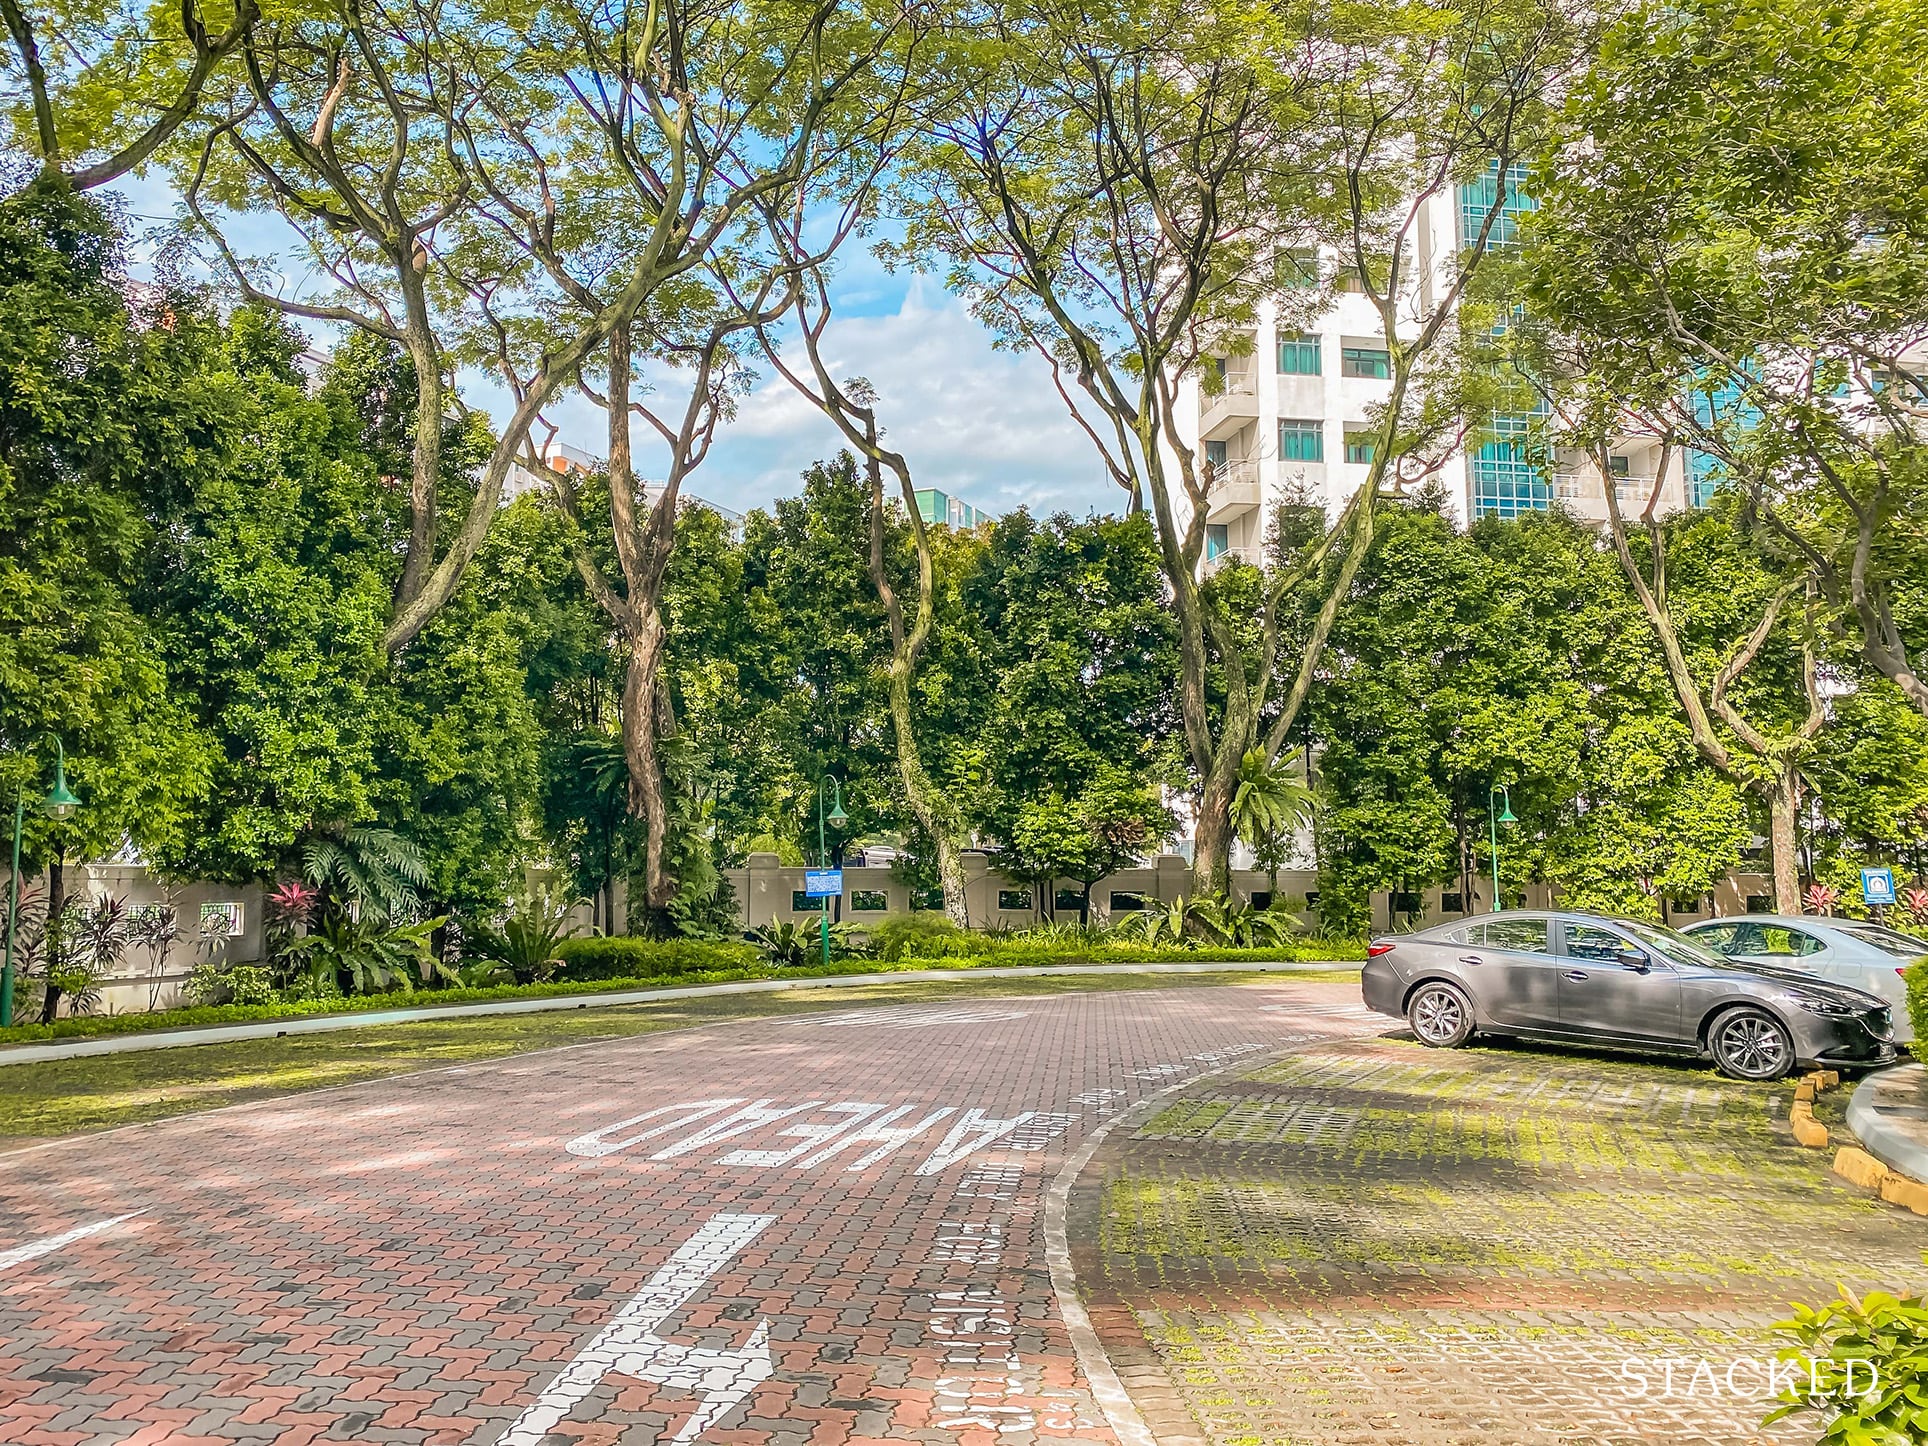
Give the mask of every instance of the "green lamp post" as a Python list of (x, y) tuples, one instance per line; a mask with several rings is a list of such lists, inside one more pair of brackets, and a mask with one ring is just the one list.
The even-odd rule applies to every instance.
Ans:
[[(0, 971), (0, 1029), (12, 1026), (15, 977), (15, 935), (19, 902), (19, 883), (21, 840), (24, 823), (24, 777), (16, 789), (16, 805), (13, 826), (4, 966)], [(49, 818), (64, 819), (76, 813), (82, 802), (68, 787), (64, 772), (64, 747), (56, 736), (56, 772), (53, 786), (40, 807)]]
[[(1491, 912), (1499, 912), (1501, 908), (1499, 858), (1497, 828), (1500, 823), (1513, 824), (1519, 822), (1510, 807), (1510, 795), (1504, 785), (1489, 788), (1489, 829), (1492, 861), (1493, 883), (1493, 899)], [(1493, 802), (1496, 797), (1501, 800), (1501, 806), (1496, 816)]]
[[(825, 823), (841, 829), (849, 820), (842, 806), (840, 782), (833, 776), (827, 776), (818, 783), (817, 798), (819, 819), (820, 869), (829, 869)], [(822, 962), (827, 967), (830, 961), (830, 899), (827, 895), (821, 899), (821, 940)], [(824, 788), (827, 783), (832, 791), (831, 808), (826, 818), (824, 807)]]

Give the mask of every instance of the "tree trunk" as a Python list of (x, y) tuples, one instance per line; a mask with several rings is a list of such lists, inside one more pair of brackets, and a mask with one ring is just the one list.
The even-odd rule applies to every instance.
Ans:
[(1230, 854), (1234, 838), (1231, 811), (1234, 783), (1232, 770), (1214, 767), (1201, 797), (1195, 829), (1192, 891), (1194, 896), (1230, 894)]
[(962, 853), (955, 840), (946, 833), (934, 833), (938, 872), (943, 895), (946, 918), (960, 927), (968, 927), (968, 911)]
[(666, 838), (669, 821), (667, 792), (661, 761), (657, 688), (664, 631), (654, 608), (641, 611), (642, 636), (631, 638), (631, 654), (625, 682), (622, 723), (625, 759), (630, 777), (629, 810), (645, 821), (644, 904), (649, 917), (651, 934), (660, 932), (660, 915), (676, 892), (676, 881), (666, 867)]
[(1800, 805), (1800, 777), (1798, 769), (1789, 764), (1773, 786), (1769, 796), (1770, 830), (1770, 854), (1777, 914), (1799, 916), (1802, 912), (1800, 889), (1797, 821)]
[(66, 899), (64, 876), (64, 853), (57, 850), (48, 865), (48, 895), (45, 937), (47, 979), (39, 1023), (51, 1024), (55, 1019), (62, 990), (53, 977), (63, 968), (64, 958), (62, 920)]

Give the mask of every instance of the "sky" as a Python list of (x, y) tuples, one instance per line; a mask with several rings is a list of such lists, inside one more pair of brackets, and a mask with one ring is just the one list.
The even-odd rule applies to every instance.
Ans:
[[(887, 270), (854, 238), (840, 263), (832, 285), (833, 318), (824, 338), (825, 359), (838, 380), (863, 375), (879, 393), (878, 414), (889, 444), (908, 458), (917, 487), (935, 487), (996, 515), (1027, 505), (1036, 513), (1120, 512), (1123, 495), (1109, 479), (1090, 440), (1071, 419), (1042, 360), (994, 349), (990, 335), (934, 277)], [(800, 473), (815, 461), (834, 455), (842, 442), (834, 427), (766, 366), (734, 418), (724, 424), (702, 469), (686, 480), (685, 491), (742, 513), (801, 491)], [(570, 396), (549, 409), (560, 438), (596, 455), (606, 451), (604, 415), (585, 399)], [(173, 216), (177, 201), (163, 183), (132, 180), (121, 188), (136, 232)], [(460, 379), (466, 400), (500, 420), (511, 412), (505, 389), (473, 373)], [(246, 255), (279, 253), (285, 234), (265, 218), (259, 230), (236, 229), (235, 248)], [(639, 472), (654, 474), (641, 428), (636, 435)], [(132, 257), (137, 276), (146, 252), (137, 246)], [(323, 346), (320, 327), (302, 325)]]

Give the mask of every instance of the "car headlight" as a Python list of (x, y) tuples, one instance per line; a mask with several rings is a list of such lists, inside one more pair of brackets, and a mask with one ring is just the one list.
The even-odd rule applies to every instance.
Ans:
[(1814, 1014), (1827, 1017), (1849, 1017), (1859, 1014), (1862, 1010), (1852, 1005), (1813, 996), (1790, 996), (1800, 1007)]

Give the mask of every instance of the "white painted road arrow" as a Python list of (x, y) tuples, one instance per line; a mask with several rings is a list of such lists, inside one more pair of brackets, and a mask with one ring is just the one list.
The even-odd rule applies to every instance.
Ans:
[(669, 1441), (688, 1444), (745, 1399), (754, 1388), (773, 1373), (774, 1365), (768, 1346), (768, 1320), (760, 1321), (747, 1344), (736, 1351), (681, 1346), (657, 1336), (656, 1329), (693, 1297), (731, 1259), (777, 1218), (769, 1215), (718, 1214), (687, 1240), (499, 1438), (498, 1446), (537, 1446), (612, 1371), (702, 1396), (702, 1404)]

